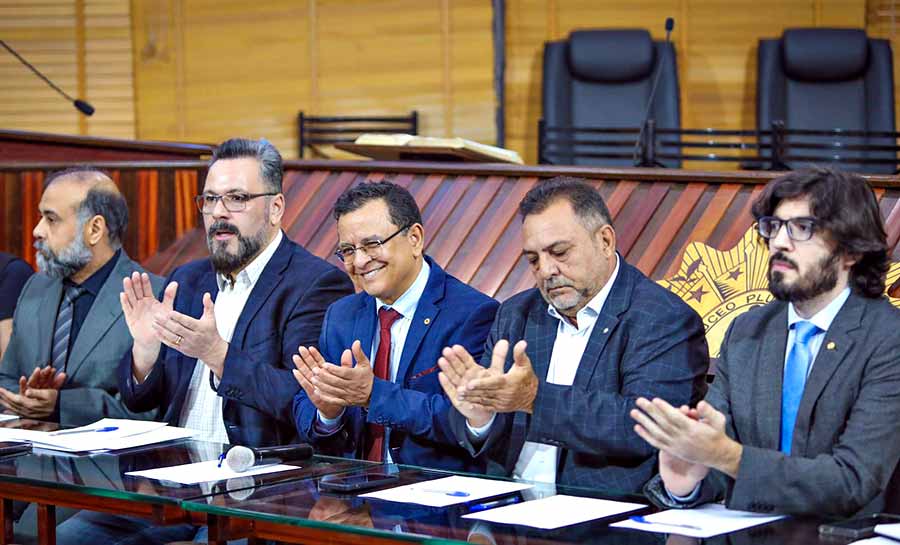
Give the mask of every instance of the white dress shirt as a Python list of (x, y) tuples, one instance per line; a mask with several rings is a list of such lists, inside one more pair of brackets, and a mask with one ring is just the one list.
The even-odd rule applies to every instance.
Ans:
[[(573, 325), (556, 310), (552, 305), (548, 305), (548, 313), (559, 322), (546, 378), (547, 383), (568, 386), (573, 384), (580, 362), (594, 327), (619, 272), (619, 258), (616, 254), (616, 264), (612, 274), (603, 287), (576, 315), (577, 327)], [(533, 481), (555, 483), (559, 456), (559, 447), (536, 442), (526, 441), (523, 446), (513, 472), (515, 478)], [(484, 437), (493, 422), (493, 418), (487, 425), (477, 429), (469, 427), (469, 431), (475, 438)]]
[[(197, 431), (195, 439), (222, 443), (229, 443), (222, 412), (223, 399), (210, 387), (210, 376), (216, 385), (220, 382), (202, 360), (197, 359), (179, 420), (180, 426)], [(219, 292), (215, 302), (214, 311), (218, 333), (226, 342), (230, 342), (236, 325), (244, 307), (263, 270), (274, 254), (284, 236), (279, 232), (269, 245), (231, 281), (221, 274), (216, 275)]]
[[(391, 347), (389, 359), (389, 378), (390, 382), (396, 382), (397, 374), (407, 335), (420, 300), (426, 287), (430, 274), (430, 265), (423, 259), (421, 268), (412, 284), (393, 304), (388, 304), (375, 297), (375, 319), (378, 323), (378, 311), (383, 307), (391, 308), (400, 313), (401, 317), (394, 321), (390, 328), (391, 334)], [(319, 421), (322, 425), (322, 431), (327, 433), (335, 430), (344, 412), (333, 419), (325, 418), (321, 412), (317, 411)], [(369, 358), (373, 368), (380, 341), (379, 327), (376, 327)], [(386, 443), (385, 462), (392, 463), (389, 447)]]
[[(851, 289), (847, 287), (825, 307), (807, 320), (818, 327), (819, 331), (811, 337), (808, 346), (810, 353), (811, 361), (807, 371), (807, 377), (811, 371), (820, 348), (831, 324), (851, 294)], [(788, 336), (785, 354), (785, 365), (794, 341), (796, 330), (792, 327), (795, 323), (805, 320), (797, 314), (793, 303), (789, 303), (788, 312)]]

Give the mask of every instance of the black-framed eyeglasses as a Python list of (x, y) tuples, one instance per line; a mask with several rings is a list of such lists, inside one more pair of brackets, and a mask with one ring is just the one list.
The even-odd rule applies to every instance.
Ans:
[(785, 220), (770, 216), (759, 217), (757, 223), (759, 235), (767, 239), (775, 238), (780, 231), (782, 226), (786, 226), (788, 237), (792, 240), (798, 242), (808, 241), (812, 237), (816, 230), (819, 222), (816, 218), (810, 217), (796, 217)]
[(232, 212), (239, 212), (245, 210), (249, 201), (260, 197), (277, 195), (280, 193), (274, 192), (259, 193), (255, 194), (238, 192), (231, 192), (223, 195), (219, 195), (211, 193), (205, 193), (195, 197), (196, 204), (201, 213), (206, 214), (213, 214), (218, 201), (221, 200), (227, 211)]
[(404, 226), (389, 236), (382, 240), (376, 239), (367, 241), (357, 247), (350, 246), (350, 245), (340, 247), (333, 253), (343, 262), (352, 261), (357, 250), (361, 250), (370, 258), (378, 256), (381, 250), (382, 246), (402, 232), (410, 228), (413, 224), (409, 223)]

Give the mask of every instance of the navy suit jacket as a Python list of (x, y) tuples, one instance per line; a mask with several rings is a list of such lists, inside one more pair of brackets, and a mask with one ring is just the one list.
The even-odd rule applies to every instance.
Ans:
[[(285, 235), (254, 287), (237, 322), (225, 360), (224, 369), (217, 391), (223, 398), (223, 418), (230, 443), (253, 446), (291, 443), (296, 437), (291, 417), (291, 403), (299, 387), (291, 372), (293, 355), (299, 346), (316, 345), (325, 311), (330, 303), (354, 291), (348, 275), (289, 240)], [(154, 368), (142, 384), (134, 384), (132, 373), (132, 355), (129, 351), (119, 364), (119, 381), (124, 402), (131, 410), (146, 411), (159, 407), (169, 425), (178, 425), (196, 360), (163, 345)], [(177, 281), (178, 287), (174, 309), (198, 319), (203, 313), (202, 296), (208, 291), (215, 300), (218, 293), (216, 274), (209, 259), (189, 263), (174, 270), (166, 282)]]
[[(451, 422), (460, 444), (474, 455), (487, 454), (490, 458), (489, 473), (511, 475), (526, 440), (560, 447), (557, 483), (624, 492), (636, 492), (653, 475), (656, 461), (655, 450), (632, 430), (634, 423), (629, 415), (637, 397), (661, 397), (676, 406), (695, 403), (705, 394), (705, 377), (708, 367), (708, 350), (700, 317), (678, 297), (650, 280), (620, 257), (619, 272), (594, 327), (571, 386), (550, 384), (546, 380), (559, 322), (548, 314), (548, 305), (536, 287), (516, 295), (501, 306), (485, 347), (482, 365), (489, 366), (494, 343), (505, 338), (512, 345), (523, 339), (528, 343), (526, 352), (540, 381), (532, 415), (522, 412), (498, 414), (482, 444), (474, 445), (469, 438), (464, 417), (454, 409), (451, 414)], [(511, 350), (505, 368), (512, 365)]]
[[(481, 355), (488, 332), (499, 304), (495, 300), (454, 278), (426, 256), (431, 269), (425, 289), (419, 302), (404, 344), (395, 383), (375, 378), (368, 410), (358, 407), (347, 408), (342, 417), (340, 430), (328, 435), (319, 434), (316, 429), (317, 410), (301, 388), (294, 400), (294, 416), (301, 440), (315, 444), (322, 452), (349, 457), (364, 458), (363, 445), (367, 422), (386, 426), (386, 438), (393, 462), (464, 471), (483, 471), (483, 463), (472, 459), (466, 451), (458, 447), (449, 427), (448, 412), (451, 406), (439, 383), (437, 362), (444, 347), (459, 343), (478, 359)], [(356, 340), (361, 341), (363, 352), (369, 355), (378, 326), (374, 298), (363, 291), (334, 303), (326, 313), (319, 348), (327, 362), (339, 364), (341, 353)]]

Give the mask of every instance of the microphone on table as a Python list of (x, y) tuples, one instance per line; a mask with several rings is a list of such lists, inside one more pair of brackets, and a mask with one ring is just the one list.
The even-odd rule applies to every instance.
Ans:
[(83, 100), (73, 98), (61, 89), (47, 77), (25, 59), (16, 51), (4, 41), (0, 39), (0, 43), (7, 51), (44, 81), (53, 89), (69, 101), (82, 113), (87, 116), (91, 116), (95, 111), (94, 107), (89, 103)]
[(644, 133), (647, 125), (662, 72), (663, 72), (670, 48), (670, 37), (675, 25), (674, 17), (667, 17), (665, 23), (666, 35), (662, 58), (658, 64), (657, 70), (640, 127), (640, 130), (633, 151), (633, 162), (634, 166), (664, 166), (659, 164), (643, 164), (638, 155)]
[(306, 460), (312, 457), (314, 453), (313, 447), (308, 444), (299, 444), (251, 448), (243, 446), (232, 446), (224, 456), (224, 460), (230, 469), (237, 472), (243, 472), (257, 466)]

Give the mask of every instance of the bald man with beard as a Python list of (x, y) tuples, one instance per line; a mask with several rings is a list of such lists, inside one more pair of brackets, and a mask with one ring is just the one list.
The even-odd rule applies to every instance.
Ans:
[[(77, 167), (48, 176), (39, 206), (40, 220), (33, 232), (39, 272), (28, 280), (19, 298), (13, 320), (13, 332), (0, 364), (0, 406), (23, 417), (55, 421), (66, 427), (84, 425), (105, 417), (152, 419), (157, 412), (136, 413), (127, 409), (121, 400), (116, 377), (117, 365), (123, 354), (131, 350), (132, 339), (124, 319), (119, 299), (123, 280), (135, 272), (143, 273), (144, 269), (129, 258), (121, 246), (128, 223), (128, 209), (125, 199), (111, 179), (104, 172), (88, 167)], [(162, 292), (162, 279), (151, 275), (151, 283), (156, 293)]]

